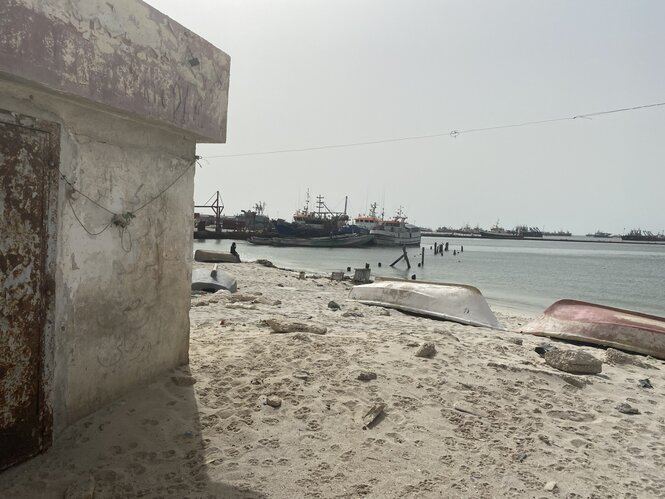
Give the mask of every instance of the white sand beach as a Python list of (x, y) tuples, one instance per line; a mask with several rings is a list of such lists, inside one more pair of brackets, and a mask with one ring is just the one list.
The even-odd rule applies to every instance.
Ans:
[[(351, 284), (313, 275), (298, 280), (298, 272), (245, 263), (219, 265), (238, 279), (238, 294), (206, 294), (192, 298), (190, 365), (167, 373), (69, 428), (44, 455), (0, 474), (0, 497), (91, 497), (174, 497), (375, 498), (483, 497), (636, 498), (665, 497), (665, 362), (640, 356), (630, 356), (641, 365), (604, 363), (601, 375), (570, 375), (548, 367), (533, 347), (554, 341), (518, 333), (530, 317), (496, 313), (507, 332), (443, 322), (345, 301)], [(296, 333), (274, 334), (264, 321), (271, 319), (292, 320), (327, 328), (326, 334)], [(373, 426), (363, 429), (363, 415), (377, 402), (386, 407)], [(424, 342), (434, 343), (438, 353), (431, 359), (414, 357), (415, 350)], [(604, 349), (558, 343), (559, 348), (584, 350), (604, 361)], [(623, 414), (614, 407), (624, 402), (640, 410), (640, 414)], [(374, 372), (377, 379), (357, 380), (360, 371)], [(266, 404), (267, 395), (282, 401), (278, 408)], [(642, 388), (637, 380), (648, 378), (654, 388)], [(328, 307), (330, 300), (340, 304), (340, 311)]]

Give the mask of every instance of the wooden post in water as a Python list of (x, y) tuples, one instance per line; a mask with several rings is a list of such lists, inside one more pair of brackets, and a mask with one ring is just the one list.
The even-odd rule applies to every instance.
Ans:
[(407, 268), (410, 268), (410, 264), (407, 253), (406, 249), (406, 245), (402, 247), (404, 253), (393, 262), (389, 265), (392, 267), (404, 258), (405, 259), (407, 264)]

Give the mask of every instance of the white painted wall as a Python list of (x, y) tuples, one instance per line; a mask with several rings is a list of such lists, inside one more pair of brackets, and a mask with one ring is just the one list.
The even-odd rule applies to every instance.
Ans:
[(186, 173), (163, 195), (137, 213), (123, 237), (114, 225), (98, 236), (87, 235), (73, 214), (92, 232), (98, 232), (110, 222), (112, 216), (60, 182), (58, 198), (55, 292), (55, 315), (51, 335), (46, 342), (53, 356), (47, 358), (48, 382), (51, 387), (55, 435), (71, 422), (95, 410), (135, 384), (145, 381), (161, 371), (188, 362), (189, 320), (191, 273), (194, 168), (195, 136), (112, 113), (85, 101), (61, 97), (23, 83), (6, 79), (0, 73), (0, 108), (59, 123), (62, 129), (60, 171), (81, 191), (116, 214), (134, 210), (158, 194), (186, 169)]

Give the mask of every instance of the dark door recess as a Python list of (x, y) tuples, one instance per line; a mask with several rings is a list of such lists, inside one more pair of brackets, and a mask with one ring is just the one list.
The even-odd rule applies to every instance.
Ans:
[(53, 253), (59, 149), (59, 125), (0, 110), (0, 470), (24, 460), (50, 447), (52, 419), (45, 391), (45, 333), (52, 312), (53, 292), (53, 263), (48, 255)]

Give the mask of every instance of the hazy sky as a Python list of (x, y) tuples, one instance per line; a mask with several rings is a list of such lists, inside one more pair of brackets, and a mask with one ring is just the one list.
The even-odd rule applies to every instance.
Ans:
[[(665, 101), (665, 1), (599, 1), (289, 0), (147, 0), (151, 4), (231, 55), (231, 66), (227, 145), (199, 145), (198, 152), (205, 157), (406, 137), (569, 116)], [(342, 210), (348, 194), (350, 215), (356, 216), (376, 200), (390, 216), (401, 205), (412, 223), (424, 226), (491, 225), (497, 221), (508, 228), (518, 224), (536, 225), (547, 230), (567, 229), (577, 234), (600, 230), (618, 233), (637, 227), (655, 232), (665, 230), (665, 110), (665, 106), (638, 111), (525, 127), (340, 149), (211, 159), (197, 170), (195, 201), (202, 203), (219, 188), (229, 215), (265, 200), (269, 216), (287, 218), (304, 202), (305, 192), (324, 195), (330, 208)]]

